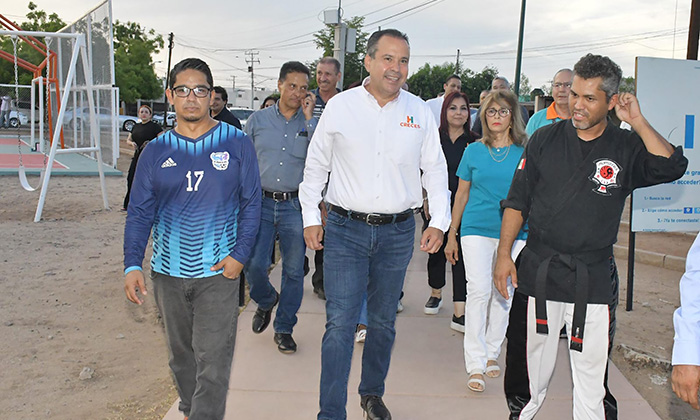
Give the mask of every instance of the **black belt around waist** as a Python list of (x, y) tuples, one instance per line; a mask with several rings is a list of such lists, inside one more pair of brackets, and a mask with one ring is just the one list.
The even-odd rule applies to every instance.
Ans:
[(589, 274), (588, 265), (612, 256), (612, 246), (598, 250), (574, 254), (568, 254), (560, 253), (542, 242), (534, 235), (529, 235), (527, 246), (532, 252), (542, 258), (536, 273), (535, 286), (535, 305), (537, 333), (548, 334), (548, 326), (546, 304), (546, 289), (549, 267), (554, 255), (558, 258), (560, 262), (575, 272), (576, 282), (570, 349), (581, 352), (582, 348), (584, 331), (588, 300)]
[(298, 196), (298, 191), (288, 192), (273, 192), (265, 190), (263, 190), (263, 195), (266, 197), (274, 199), (276, 201), (284, 201), (299, 197)]
[(363, 222), (373, 226), (390, 224), (393, 223), (398, 223), (406, 220), (418, 211), (414, 209), (410, 209), (400, 213), (392, 214), (370, 213), (363, 213), (345, 209), (336, 205), (328, 203), (328, 209), (342, 216), (351, 218), (351, 219)]

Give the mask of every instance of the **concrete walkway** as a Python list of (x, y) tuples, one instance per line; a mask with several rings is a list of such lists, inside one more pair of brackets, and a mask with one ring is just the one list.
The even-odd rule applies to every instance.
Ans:
[[(404, 304), (405, 310), (397, 317), (397, 336), (384, 399), (395, 420), (439, 419), (444, 420), (477, 419), (507, 419), (508, 412), (503, 394), (502, 379), (486, 379), (486, 391), (479, 394), (467, 390), (462, 345), (463, 335), (449, 328), (451, 317), (451, 286), (443, 289), (444, 306), (438, 315), (423, 315), (423, 306), (429, 294), (426, 265), (428, 256), (416, 249), (406, 277)], [(238, 333), (228, 396), (226, 420), (243, 419), (261, 420), (280, 419), (290, 420), (315, 419), (318, 409), (321, 340), (324, 330), (325, 318), (324, 303), (313, 294), (309, 274), (306, 279), (304, 295), (294, 336), (299, 348), (296, 354), (286, 355), (279, 352), (274, 344), (272, 326), (259, 336), (251, 332), (251, 318), (257, 306), (251, 302), (239, 318)], [(570, 419), (572, 410), (571, 381), (566, 342), (561, 340), (557, 364), (546, 402), (536, 419)], [(610, 364), (610, 387), (619, 404), (619, 420), (653, 420), (659, 418), (648, 404), (621, 374), (615, 366)], [(360, 377), (362, 345), (356, 344), (349, 384), (347, 410), (349, 419), (363, 419), (357, 393)], [(163, 420), (183, 420), (175, 402)], [(281, 268), (279, 264), (270, 275), (279, 291)], [(502, 353), (500, 364), (504, 366)]]

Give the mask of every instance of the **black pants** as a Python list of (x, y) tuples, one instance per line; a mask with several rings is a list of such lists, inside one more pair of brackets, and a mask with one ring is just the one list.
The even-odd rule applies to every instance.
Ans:
[[(428, 274), (428, 283), (432, 289), (442, 289), (446, 283), (446, 266), (447, 260), (444, 251), (447, 243), (448, 235), (453, 233), (449, 230), (444, 237), (443, 243), (439, 251), (434, 254), (429, 254), (427, 266)], [(452, 272), (453, 302), (465, 302), (467, 293), (466, 290), (466, 282), (465, 269), (461, 245), (458, 238), (458, 243), (459, 259), (455, 265), (452, 265)]]
[(127, 176), (127, 192), (124, 199), (123, 204), (123, 208), (126, 209), (128, 208), (130, 193), (134, 178), (139, 156), (141, 151), (137, 149), (131, 161)]
[[(516, 291), (513, 298), (507, 332), (506, 364), (504, 378), (504, 389), (508, 408), (510, 412), (509, 420), (517, 420), (522, 410), (530, 399), (529, 380), (527, 368), (526, 350), (527, 328), (527, 318), (519, 315), (527, 312), (528, 296)], [(611, 287), (609, 340), (608, 355), (612, 351), (616, 324), (616, 310), (619, 298), (619, 277), (614, 257), (610, 257)], [(608, 371), (606, 366), (604, 386), (606, 392), (603, 402), (606, 420), (617, 420), (617, 402), (608, 387)]]

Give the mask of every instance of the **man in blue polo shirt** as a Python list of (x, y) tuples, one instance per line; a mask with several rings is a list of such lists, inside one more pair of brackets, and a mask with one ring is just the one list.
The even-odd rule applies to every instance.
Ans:
[[(250, 297), (259, 305), (252, 319), (253, 333), (262, 333), (270, 323), (273, 307), (279, 303), (274, 323), (274, 340), (281, 353), (296, 353), (297, 346), (292, 336), (293, 328), (297, 320), (296, 314), (301, 304), (303, 289), (305, 244), (303, 234), (303, 224), (298, 195), (298, 187), (302, 180), (307, 149), (318, 120), (313, 115), (315, 95), (308, 91), (309, 70), (303, 63), (292, 61), (283, 64), (278, 81), (279, 101), (274, 105), (253, 113), (247, 121), (245, 131), (253, 141), (257, 155), (261, 179), (262, 211), (260, 226), (252, 256), (245, 269), (246, 278), (250, 285)], [(282, 261), (282, 281), (280, 294), (270, 283), (268, 272), (269, 260), (277, 235), (279, 239)]]
[(189, 58), (175, 65), (170, 75), (170, 85), (166, 92), (169, 102), (175, 107), (178, 123), (176, 128), (161, 135), (147, 145), (140, 156), (131, 192), (124, 237), (125, 292), (129, 300), (140, 305), (147, 294), (142, 267), (145, 249), (152, 231), (153, 248), (151, 275), (155, 300), (164, 323), (171, 367), (180, 399), (179, 410), (192, 419), (222, 419), (224, 414), (236, 333), (238, 310), (239, 274), (250, 256), (258, 229), (260, 216), (260, 182), (253, 144), (243, 132), (225, 123), (218, 122), (209, 117), (213, 82), (210, 69), (201, 59)]
[(552, 96), (555, 100), (550, 106), (535, 113), (527, 123), (526, 131), (529, 137), (539, 128), (565, 119), (570, 119), (569, 102), (569, 96), (573, 77), (573, 73), (570, 69), (566, 68), (558, 71), (555, 75), (552, 82)]

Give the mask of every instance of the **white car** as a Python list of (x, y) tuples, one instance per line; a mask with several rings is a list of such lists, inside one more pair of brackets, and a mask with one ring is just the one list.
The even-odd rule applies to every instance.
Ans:
[[(74, 116), (74, 109), (66, 109), (66, 113), (64, 119), (64, 124), (66, 124), (70, 127), (87, 127), (89, 118), (89, 108), (85, 107), (78, 110)], [(130, 132), (138, 121), (137, 117), (122, 115), (117, 115), (119, 127), (124, 130)], [(112, 115), (109, 109), (105, 108), (98, 108), (97, 115), (98, 124), (103, 127), (110, 127), (111, 125)]]
[(250, 109), (246, 108), (232, 107), (233, 108), (229, 108), (229, 110), (240, 122), (243, 129), (244, 129), (248, 118), (255, 110)]
[(166, 128), (169, 127), (173, 127), (177, 124), (176, 113), (174, 112), (169, 111), (167, 114), (167, 122), (164, 126), (163, 121), (163, 117), (161, 113), (155, 113), (152, 118), (153, 121)]
[(26, 114), (20, 111), (19, 112), (15, 110), (11, 110), (9, 114), (9, 128), (17, 128), (23, 125), (28, 124), (29, 120)]

